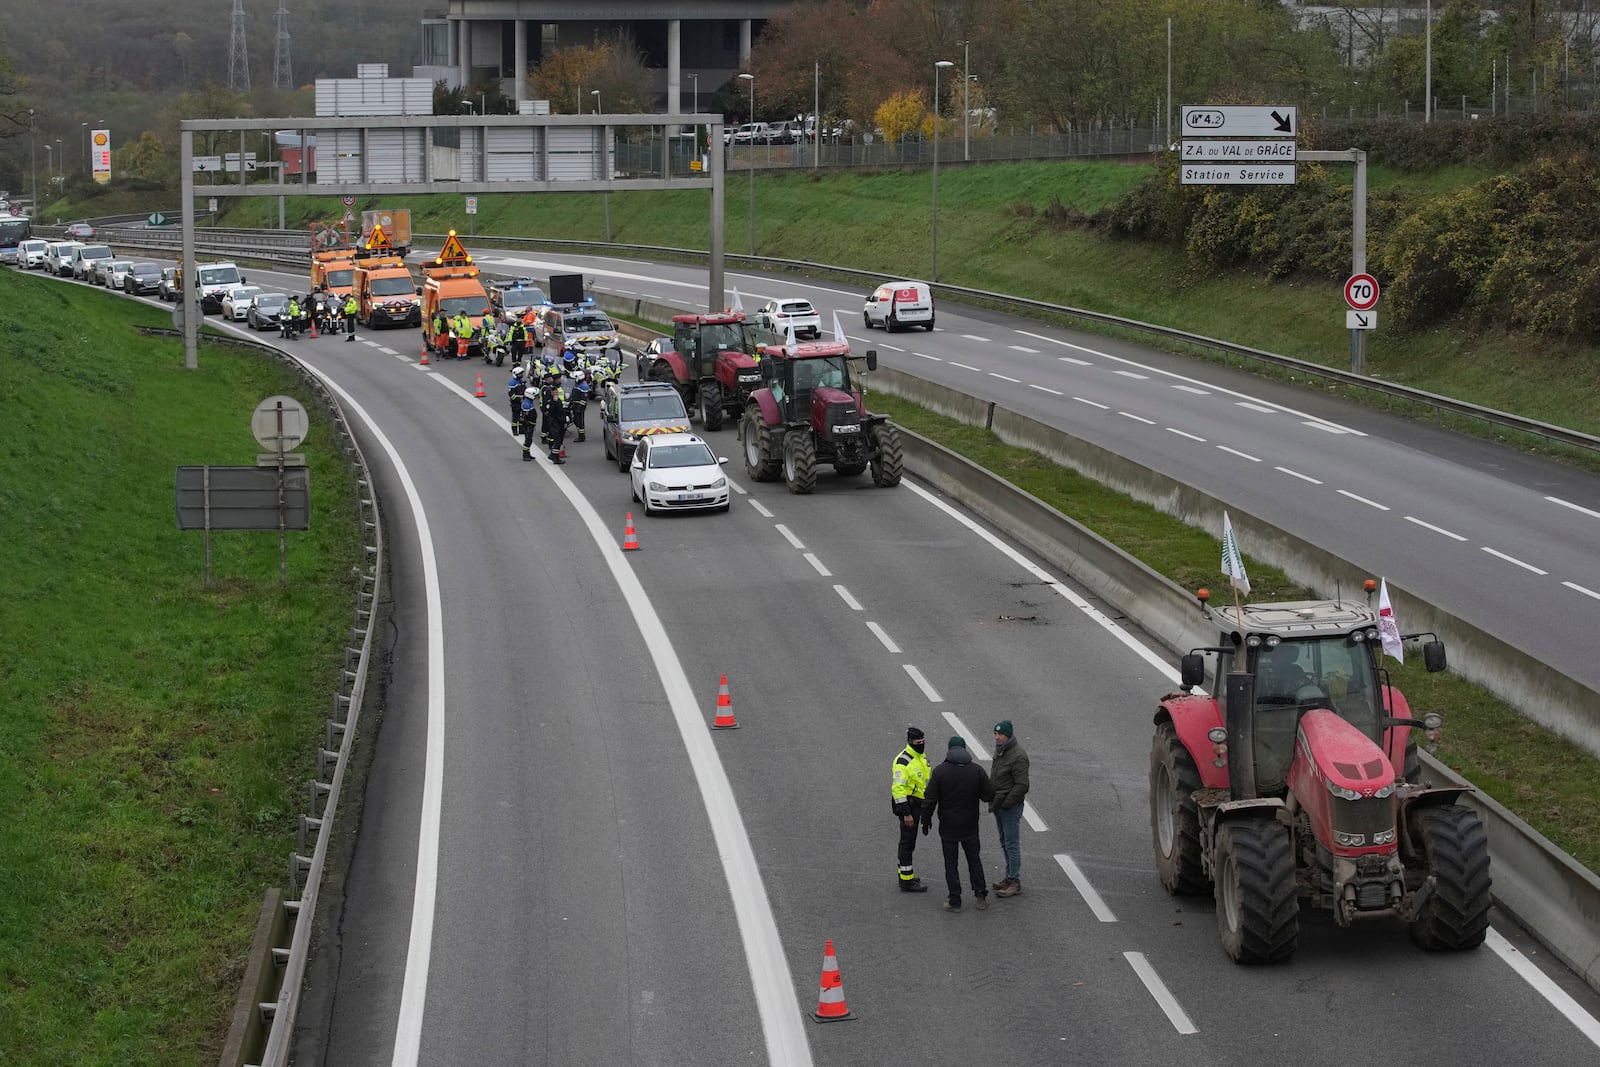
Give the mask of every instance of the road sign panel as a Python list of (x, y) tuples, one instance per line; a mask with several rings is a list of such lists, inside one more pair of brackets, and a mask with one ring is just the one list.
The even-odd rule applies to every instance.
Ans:
[(1181, 185), (1293, 185), (1296, 180), (1296, 167), (1294, 163), (1242, 164), (1198, 164), (1184, 163), (1181, 168)]
[(1198, 136), (1286, 137), (1294, 137), (1298, 133), (1297, 110), (1291, 106), (1185, 106), (1182, 110), (1181, 135), (1185, 137)]
[(1380, 297), (1380, 289), (1377, 280), (1370, 274), (1363, 273), (1351, 276), (1345, 284), (1344, 295), (1349, 306), (1356, 311), (1367, 311), (1374, 307)]
[(347, 194), (342, 197), (343, 205), (346, 207), (352, 207), (357, 203), (357, 196)]
[(468, 214), (476, 214), (478, 210), (478, 198), (474, 196), (469, 196), (465, 198), (465, 212)]
[(1296, 159), (1297, 147), (1293, 140), (1229, 140), (1217, 139), (1213, 140), (1183, 140), (1182, 145), (1182, 159), (1187, 162), (1237, 162), (1261, 160), (1292, 162)]
[(1367, 310), (1368, 311), (1348, 310), (1346, 314), (1346, 328), (1353, 330), (1371, 330), (1377, 328), (1377, 315), (1375, 311)]

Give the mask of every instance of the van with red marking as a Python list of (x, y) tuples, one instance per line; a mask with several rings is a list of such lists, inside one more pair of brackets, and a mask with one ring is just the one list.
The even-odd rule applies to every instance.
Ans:
[(935, 316), (934, 300), (930, 288), (926, 283), (911, 281), (893, 281), (878, 286), (866, 299), (863, 315), (865, 328), (881, 326), (891, 333), (912, 326), (921, 326), (930, 332), (934, 330)]

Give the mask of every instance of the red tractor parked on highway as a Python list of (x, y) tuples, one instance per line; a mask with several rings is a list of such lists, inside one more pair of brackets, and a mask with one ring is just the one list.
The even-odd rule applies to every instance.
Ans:
[[(1429, 950), (1470, 950), (1485, 939), (1491, 898), (1489, 845), (1477, 813), (1456, 801), (1469, 789), (1425, 784), (1411, 729), (1438, 730), (1439, 716), (1417, 720), (1381, 665), (1378, 616), (1367, 606), (1337, 600), (1211, 607), (1202, 589), (1201, 609), (1222, 628), (1218, 646), (1193, 650), (1181, 659), (1182, 690), (1161, 698), (1150, 760), (1150, 811), (1155, 862), (1162, 885), (1173, 895), (1213, 893), (1222, 948), (1237, 964), (1285, 961), (1296, 950), (1301, 905), (1330, 911), (1339, 926), (1374, 917), (1396, 917), (1408, 923), (1413, 941)], [(1422, 647), (1427, 671), (1445, 669), (1445, 646), (1434, 637)], [(1191, 693), (1210, 675), (1210, 692)]]
[[(902, 478), (903, 458), (898, 432), (885, 415), (867, 413), (858, 387), (851, 384), (848, 344), (834, 340), (765, 347), (760, 365), (764, 384), (751, 394), (739, 427), (747, 473), (756, 481), (774, 480), (780, 473), (791, 492), (804, 495), (814, 490), (817, 464), (831, 464), (839, 475), (854, 476), (871, 466), (874, 483), (882, 488), (897, 485)], [(866, 352), (867, 369), (876, 370), (876, 351)]]
[(728, 417), (738, 420), (752, 391), (760, 385), (761, 375), (756, 356), (756, 341), (750, 336), (743, 313), (733, 312), (714, 314), (689, 314), (674, 316), (674, 351), (665, 351), (651, 364), (651, 380), (673, 385), (682, 397), (687, 411), (698, 414), (706, 431), (718, 431)]

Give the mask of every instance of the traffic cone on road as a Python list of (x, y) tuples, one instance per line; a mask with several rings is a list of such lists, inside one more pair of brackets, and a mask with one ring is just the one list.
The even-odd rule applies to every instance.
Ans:
[(477, 398), (485, 398), (486, 394), (480, 371), (477, 375), (476, 387), (474, 395)]
[(726, 674), (722, 673), (720, 680), (716, 714), (713, 723), (713, 729), (730, 729), (739, 727), (731, 708), (731, 699)]
[(835, 955), (833, 943), (830, 938), (826, 943), (821, 975), (818, 1007), (812, 1016), (818, 1022), (842, 1021), (855, 1018), (848, 1009), (842, 989), (842, 981)]
[(422, 351), (419, 365), (424, 366), (429, 365), (429, 345), (425, 338), (422, 345)]
[(639, 546), (635, 530), (632, 514), (628, 512), (624, 540), (622, 547), (623, 551), (629, 551), (638, 550)]
[(314, 339), (320, 338), (317, 328), (317, 318), (313, 308), (313, 313), (310, 318), (310, 325), (309, 338)]

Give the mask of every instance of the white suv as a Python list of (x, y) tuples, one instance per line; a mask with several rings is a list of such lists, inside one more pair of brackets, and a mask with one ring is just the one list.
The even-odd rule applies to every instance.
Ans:
[(757, 324), (782, 336), (792, 329), (796, 339), (821, 339), (821, 321), (820, 316), (810, 301), (802, 298), (781, 298), (767, 302), (756, 313)]
[(934, 329), (935, 317), (934, 300), (929, 286), (925, 283), (910, 281), (896, 281), (880, 285), (866, 299), (863, 316), (865, 327), (882, 326), (891, 333), (914, 325), (923, 327), (930, 332)]

